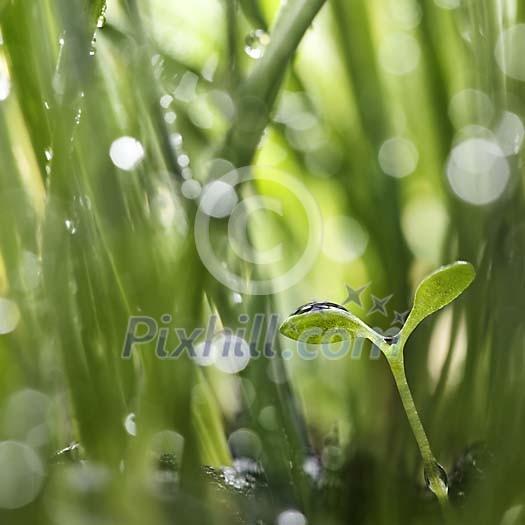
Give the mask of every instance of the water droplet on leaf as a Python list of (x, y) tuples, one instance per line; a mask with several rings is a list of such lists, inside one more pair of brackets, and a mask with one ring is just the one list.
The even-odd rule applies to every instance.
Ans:
[[(448, 493), (448, 478), (447, 473), (443, 466), (436, 462), (434, 467), (438, 475), (438, 479), (442, 490), (446, 493)], [(425, 469), (424, 475), (426, 484), (429, 489), (434, 493), (436, 493), (436, 488), (438, 487), (433, 487), (430, 478), (430, 473)]]
[(245, 45), (244, 49), (248, 56), (254, 59), (259, 59), (263, 56), (267, 46), (270, 42), (270, 37), (268, 33), (261, 29), (256, 30), (252, 31), (246, 36), (245, 41)]
[(77, 228), (73, 220), (69, 219), (66, 219), (65, 222), (66, 228), (71, 235), (73, 235), (77, 232)]
[(127, 433), (133, 436), (136, 436), (136, 429), (135, 414), (133, 413), (129, 413), (125, 419), (124, 424), (125, 429)]

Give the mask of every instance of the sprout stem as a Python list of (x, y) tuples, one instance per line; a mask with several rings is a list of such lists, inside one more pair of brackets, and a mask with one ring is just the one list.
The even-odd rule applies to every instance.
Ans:
[(401, 349), (396, 349), (386, 355), (389, 364), (409, 422), (418, 445), (423, 461), (425, 472), (428, 479), (430, 489), (435, 494), (442, 505), (446, 506), (448, 502), (447, 490), (446, 485), (441, 478), (438, 464), (430, 448), (430, 444), (416, 409), (410, 389), (407, 382), (404, 365), (403, 355)]

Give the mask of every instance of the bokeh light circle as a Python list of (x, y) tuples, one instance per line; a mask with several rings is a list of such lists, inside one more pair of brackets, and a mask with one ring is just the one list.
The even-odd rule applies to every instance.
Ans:
[(504, 191), (510, 178), (510, 168), (503, 151), (496, 142), (483, 138), (474, 137), (466, 139), (455, 146), (449, 157), (446, 169), (446, 174), (451, 187), (455, 194), (463, 200), (473, 205), (485, 205), (498, 199)]

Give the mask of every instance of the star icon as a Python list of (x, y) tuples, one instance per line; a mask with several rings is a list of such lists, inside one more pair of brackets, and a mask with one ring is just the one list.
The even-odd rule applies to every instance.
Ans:
[(386, 305), (393, 296), (393, 294), (390, 295), (382, 299), (380, 299), (374, 295), (372, 293), (372, 297), (373, 305), (372, 307), (366, 315), (370, 315), (376, 312), (378, 312), (385, 316), (387, 316), (387, 311), (385, 307)]
[(362, 303), (360, 297), (364, 291), (368, 288), (371, 283), (369, 283), (357, 289), (353, 288), (347, 284), (345, 285), (347, 290), (348, 295), (342, 305), (348, 304), (352, 302), (362, 308)]
[(409, 310), (400, 313), (395, 310), (394, 311), (394, 320), (391, 325), (398, 323), (402, 326), (404, 324), (409, 313)]

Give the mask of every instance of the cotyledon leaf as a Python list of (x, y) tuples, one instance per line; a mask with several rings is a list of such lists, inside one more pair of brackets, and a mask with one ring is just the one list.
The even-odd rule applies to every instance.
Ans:
[(280, 328), (280, 332), (288, 338), (305, 343), (316, 344), (334, 342), (357, 338), (365, 338), (377, 344), (383, 342), (382, 337), (362, 321), (342, 306), (327, 302), (313, 302), (302, 306), (285, 320)]
[(470, 263), (463, 261), (458, 261), (449, 265), (439, 268), (424, 279), (417, 288), (412, 309), (400, 333), (399, 341), (402, 346), (418, 324), (425, 318), (449, 304), (455, 299), (471, 284), (475, 277), (475, 272), (474, 267)]

